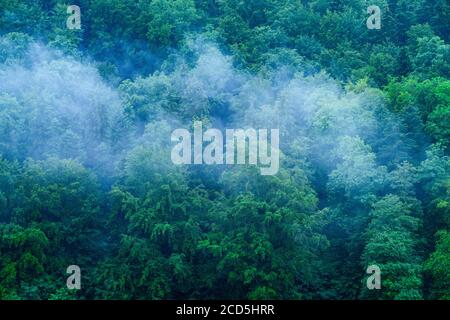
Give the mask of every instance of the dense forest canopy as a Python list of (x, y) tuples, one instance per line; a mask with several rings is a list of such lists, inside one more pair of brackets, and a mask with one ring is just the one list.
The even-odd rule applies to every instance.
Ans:
[[(450, 3), (445, 0), (72, 0), (0, 0), (0, 299), (450, 299)], [(276, 175), (264, 176), (252, 165), (174, 165), (170, 160), (172, 130), (191, 127), (196, 120), (211, 128), (278, 128), (280, 133), (280, 167)], [(68, 290), (66, 268), (79, 265), (82, 277), (80, 290)], [(368, 265), (381, 269), (381, 290), (370, 290), (366, 284)], [(369, 29), (366, 23), (371, 4), (381, 8), (381, 29)], [(80, 7), (81, 29), (67, 28), (69, 5)]]

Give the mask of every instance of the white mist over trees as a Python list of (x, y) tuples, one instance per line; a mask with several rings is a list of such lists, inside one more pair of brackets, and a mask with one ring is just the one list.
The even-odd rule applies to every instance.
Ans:
[[(408, 299), (449, 298), (449, 188), (450, 164), (448, 156), (449, 56), (448, 35), (439, 8), (418, 0), (406, 8), (402, 1), (378, 1), (387, 20), (377, 35), (364, 28), (366, 1), (352, 1), (346, 7), (339, 1), (286, 2), (277, 0), (212, 2), (187, 0), (129, 1), (80, 1), (83, 17), (82, 31), (64, 30), (65, 6), (58, 1), (13, 6), (14, 1), (0, 1), (0, 299)], [(174, 165), (171, 160), (171, 133), (178, 128), (192, 129), (194, 121), (202, 121), (205, 129), (280, 129), (280, 169), (275, 176), (261, 176), (258, 168), (250, 165)], [(82, 273), (82, 291), (67, 291), (64, 271), (70, 265), (79, 265)], [(368, 265), (380, 266), (382, 290), (368, 290), (366, 283)], [(388, 32), (396, 20), (402, 20), (395, 32)], [(24, 18), (13, 26), (12, 15)], [(419, 14), (429, 9), (434, 19)], [(110, 12), (123, 18), (119, 24)]]

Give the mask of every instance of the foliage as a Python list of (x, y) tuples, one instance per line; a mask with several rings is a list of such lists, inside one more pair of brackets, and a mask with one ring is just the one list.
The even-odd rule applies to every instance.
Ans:
[[(304, 1), (266, 0), (75, 0), (82, 10), (81, 30), (66, 29), (67, 3), (61, 0), (0, 0), (0, 299), (450, 299), (450, 161), (450, 83), (449, 4), (445, 1), (399, 0)], [(202, 120), (205, 127), (234, 128), (280, 128), (280, 170), (275, 176), (262, 176), (255, 166), (175, 166), (170, 162), (171, 132), (176, 128), (191, 128), (193, 120)], [(66, 267), (76, 264), (82, 268), (82, 291), (66, 289)], [(382, 290), (369, 290), (366, 286), (366, 267), (375, 264), (381, 268)], [(366, 26), (368, 5), (376, 4), (382, 9), (382, 29), (370, 31)]]

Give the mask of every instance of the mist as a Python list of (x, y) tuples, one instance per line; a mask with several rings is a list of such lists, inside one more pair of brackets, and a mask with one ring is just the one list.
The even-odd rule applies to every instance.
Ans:
[[(372, 87), (365, 81), (344, 84), (323, 70), (313, 70), (310, 65), (296, 66), (267, 63), (258, 73), (241, 67), (230, 53), (226, 54), (220, 45), (202, 35), (186, 36), (184, 49), (173, 52), (151, 73), (141, 72), (127, 59), (115, 67), (134, 77), (117, 80), (117, 75), (100, 71), (102, 63), (87, 55), (71, 55), (31, 40), (23, 48), (22, 53), (5, 50), (0, 67), (0, 151), (3, 160), (20, 162), (27, 171), (30, 159), (57, 172), (76, 162), (78, 171), (86, 170), (96, 178), (87, 184), (96, 191), (96, 180), (100, 182), (100, 196), (86, 187), (81, 188), (83, 202), (71, 209), (67, 219), (77, 224), (79, 212), (87, 232), (72, 259), (84, 259), (82, 253), (95, 257), (85, 263), (91, 275), (89, 297), (96, 297), (101, 290), (110, 291), (109, 297), (117, 297), (105, 279), (117, 277), (121, 269), (141, 263), (160, 263), (156, 270), (139, 269), (137, 278), (128, 276), (127, 281), (132, 283), (151, 274), (174, 280), (169, 289), (151, 290), (155, 284), (150, 280), (134, 283), (151, 292), (151, 299), (169, 296), (173, 290), (175, 297), (202, 296), (192, 288), (184, 290), (178, 277), (185, 281), (198, 271), (189, 269), (180, 275), (176, 264), (188, 264), (189, 259), (203, 266), (207, 249), (213, 269), (242, 271), (235, 255), (226, 253), (251, 243), (252, 256), (241, 259), (248, 262), (247, 274), (261, 261), (266, 274), (272, 274), (273, 269), (285, 267), (284, 263), (266, 258), (275, 252), (283, 257), (286, 246), (295, 258), (287, 273), (294, 274), (293, 286), (308, 287), (307, 298), (324, 298), (330, 293), (316, 293), (318, 287), (327, 286), (335, 275), (344, 283), (348, 274), (360, 272), (360, 256), (365, 258), (365, 240), (365, 232), (381, 199), (396, 194), (407, 204), (412, 216), (421, 216), (421, 209), (413, 199), (416, 168), (422, 159), (398, 114), (391, 111), (386, 96), (381, 89)], [(182, 128), (191, 132), (195, 121), (201, 121), (205, 129), (216, 128), (224, 132), (228, 129), (279, 129), (280, 164), (274, 176), (261, 176), (257, 167), (250, 165), (178, 165), (171, 162), (171, 152), (175, 144), (171, 139), (173, 130)], [(232, 276), (219, 274), (215, 284), (203, 290), (213, 297), (246, 297), (231, 285), (228, 293), (217, 293), (214, 289)], [(75, 195), (83, 183), (69, 174), (66, 187)], [(259, 283), (252, 286), (245, 280), (243, 285), (252, 297), (261, 294)], [(356, 253), (351, 264), (334, 267), (350, 255), (353, 249)], [(51, 212), (50, 220), (57, 216), (44, 202), (41, 212)], [(414, 182), (395, 181), (412, 175)], [(58, 183), (49, 179), (48, 186), (52, 191)], [(22, 211), (13, 208), (11, 216), (20, 216)], [(149, 51), (144, 60), (152, 60), (154, 55)], [(335, 296), (347, 296), (333, 288)], [(14, 48), (14, 44), (3, 42), (3, 46)], [(187, 247), (193, 243), (199, 246), (195, 250)], [(55, 198), (65, 203), (65, 196)], [(276, 290), (283, 291), (284, 283)]]
[[(354, 90), (343, 88), (324, 71), (306, 77), (303, 72), (297, 72), (289, 77), (280, 77), (275, 70), (271, 78), (243, 71), (233, 65), (233, 58), (222, 53), (215, 44), (198, 37), (189, 41), (189, 52), (196, 58), (188, 60), (180, 53), (174, 55), (157, 71), (147, 77), (125, 80), (117, 87), (112, 87), (100, 76), (92, 59), (79, 59), (36, 43), (31, 43), (21, 62), (0, 64), (0, 89), (3, 99), (16, 108), (7, 105), (2, 108), (2, 134), (11, 140), (1, 142), (1, 153), (17, 159), (53, 157), (75, 159), (103, 175), (114, 175), (115, 168), (133, 148), (154, 144), (167, 156), (171, 147), (170, 134), (163, 130), (148, 131), (144, 129), (162, 121), (172, 129), (182, 126), (189, 128), (194, 120), (209, 117), (209, 125), (220, 129), (233, 128), (280, 129), (280, 149), (284, 157), (292, 157), (305, 164), (311, 161), (329, 171), (337, 164), (335, 150), (343, 137), (357, 137), (376, 149), (381, 148), (379, 136), (389, 126), (395, 135), (399, 136), (398, 125), (395, 119), (386, 108), (381, 92), (367, 87)], [(381, 124), (376, 115), (381, 110), (387, 115)], [(384, 146), (400, 143), (397, 141), (383, 141)], [(388, 155), (388, 159), (398, 158), (396, 154)], [(406, 152), (400, 159), (407, 159)], [(162, 161), (170, 161), (170, 156)], [(17, 112), (24, 116), (16, 117)]]

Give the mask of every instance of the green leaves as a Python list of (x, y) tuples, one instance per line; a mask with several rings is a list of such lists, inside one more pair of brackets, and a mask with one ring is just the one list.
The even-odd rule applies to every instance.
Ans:
[(157, 46), (174, 46), (181, 40), (185, 32), (192, 26), (193, 26), (198, 18), (194, 1), (192, 0), (158, 0), (150, 2), (149, 9), (150, 21), (148, 24), (148, 29), (147, 36), (149, 40)]
[[(65, 29), (67, 14), (65, 1), (0, 1), (0, 299), (300, 299), (414, 299), (429, 298), (450, 299), (449, 286), (450, 161), (448, 157), (450, 138), (450, 59), (447, 4), (443, 1), (401, 0), (376, 0), (382, 11), (381, 30), (366, 29), (367, 1), (204, 0), (81, 0), (82, 31)], [(258, 168), (250, 166), (177, 166), (170, 162), (170, 134), (176, 128), (189, 125), (194, 118), (221, 127), (279, 128), (282, 166), (276, 176), (261, 176)], [(83, 290), (75, 294), (65, 289), (65, 267), (75, 263), (82, 267)], [(362, 286), (366, 266), (377, 263), (382, 273), (382, 290), (373, 292)]]
[(28, 283), (37, 278), (42, 276), (45, 272), (44, 266), (46, 258), (45, 252), (48, 247), (49, 241), (45, 234), (40, 230), (36, 228), (24, 228), (14, 224), (0, 224), (0, 231), (0, 299), (10, 298), (11, 293), (19, 294), (19, 286), (24, 283)]
[(436, 299), (450, 299), (450, 275), (448, 271), (450, 267), (450, 232), (447, 230), (440, 230), (436, 235), (437, 240), (435, 250), (428, 259), (425, 264), (425, 271), (430, 274), (433, 280), (432, 284), (433, 286), (432, 296)]
[(366, 243), (362, 257), (362, 264), (364, 268), (370, 265), (378, 265), (381, 270), (381, 276), (382, 290), (374, 290), (371, 292), (365, 288), (361, 292), (361, 296), (366, 298), (371, 297), (375, 297), (385, 299), (421, 299), (422, 295), (421, 290), (422, 282), (420, 258), (417, 253), (418, 241), (417, 233), (420, 221), (417, 217), (412, 216), (412, 211), (408, 204), (400, 200), (399, 196), (391, 195), (387, 195), (376, 203), (370, 215), (371, 220), (366, 233)]

